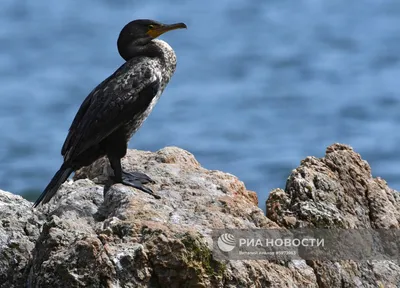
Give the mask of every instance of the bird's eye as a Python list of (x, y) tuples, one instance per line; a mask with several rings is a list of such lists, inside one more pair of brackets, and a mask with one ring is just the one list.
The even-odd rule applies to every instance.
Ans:
[(149, 29), (153, 29), (155, 26), (152, 24), (151, 23), (148, 27)]

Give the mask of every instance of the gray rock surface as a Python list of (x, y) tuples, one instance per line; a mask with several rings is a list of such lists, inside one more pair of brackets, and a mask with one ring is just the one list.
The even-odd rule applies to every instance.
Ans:
[[(387, 186), (384, 180), (372, 177), (370, 167), (349, 145), (335, 144), (328, 147), (324, 158), (308, 157), (302, 161), (300, 167), (293, 170), (287, 181), (285, 191), (281, 189), (276, 189), (271, 192), (267, 201), (267, 217), (283, 227), (288, 228), (308, 227), (325, 228), (392, 228), (399, 229), (400, 223), (400, 194)], [(400, 269), (399, 262), (385, 261), (372, 261), (357, 263), (350, 261), (333, 262), (307, 261), (308, 265), (313, 268), (319, 287), (400, 287)]]
[(35, 243), (40, 234), (40, 228), (43, 224), (45, 219), (42, 214), (31, 209), (32, 204), (19, 196), (0, 190), (0, 287), (24, 287), (27, 281), (27, 277), (29, 273), (29, 264), (32, 259), (32, 252), (35, 246)]
[(130, 150), (122, 162), (125, 169), (145, 172), (157, 182), (149, 186), (163, 198), (158, 200), (140, 191), (118, 184), (112, 185), (107, 181), (111, 170), (105, 158), (77, 172), (73, 181), (65, 183), (54, 198), (48, 204), (36, 209), (31, 208), (32, 203), (6, 192), (0, 191), (0, 287), (106, 287), (380, 287), (395, 287), (400, 284), (400, 268), (397, 262), (386, 261), (358, 263), (349, 261), (334, 262), (296, 261), (282, 263), (266, 261), (235, 261), (219, 262), (212, 258), (210, 232), (216, 228), (340, 227), (347, 228), (369, 227), (376, 228), (399, 228), (400, 210), (398, 193), (390, 189), (383, 180), (372, 178), (369, 166), (348, 146), (336, 144), (329, 147), (323, 159), (308, 157), (289, 176), (285, 191), (278, 189), (272, 191), (267, 202), (267, 217), (257, 206), (257, 197), (255, 193), (246, 189), (243, 183), (234, 176), (223, 172), (204, 169), (189, 152), (175, 147), (168, 147), (154, 153)]

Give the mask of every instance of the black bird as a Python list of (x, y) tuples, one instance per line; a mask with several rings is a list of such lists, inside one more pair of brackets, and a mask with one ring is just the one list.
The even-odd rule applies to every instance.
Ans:
[(114, 172), (114, 181), (137, 188), (158, 198), (151, 190), (142, 185), (153, 181), (147, 175), (137, 172), (129, 173), (122, 171), (121, 160), (126, 154), (128, 141), (140, 127), (155, 105), (174, 72), (176, 67), (176, 56), (174, 51), (166, 42), (155, 39), (163, 33), (173, 30), (188, 27), (183, 23), (168, 25), (151, 20), (136, 20), (127, 24), (120, 33), (117, 43), (119, 53), (126, 62), (109, 77), (97, 86), (87, 97), (81, 105), (73, 121), (61, 151), (65, 161), (35, 203), (34, 208), (41, 203), (47, 203), (56, 193), (61, 184), (66, 181), (72, 172), (89, 165), (102, 156), (107, 156)]

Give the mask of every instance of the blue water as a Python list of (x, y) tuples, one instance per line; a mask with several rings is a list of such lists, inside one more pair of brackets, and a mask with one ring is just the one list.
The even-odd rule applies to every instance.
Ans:
[(0, 188), (21, 194), (27, 191), (40, 191), (48, 182), (61, 163), (60, 150), (71, 122), (81, 102), (94, 87), (123, 63), (116, 50), (116, 38), (121, 28), (129, 21), (138, 18), (152, 18), (164, 22), (185, 22), (190, 29), (170, 33), (161, 37), (175, 48), (179, 61), (176, 73), (152, 114), (130, 143), (130, 147), (154, 151), (168, 145), (178, 146), (191, 151), (206, 168), (226, 171), (238, 176), (250, 190), (258, 191), (261, 207), (271, 189), (284, 186), (286, 178), (302, 159), (309, 155), (324, 156), (325, 147), (335, 142), (349, 143), (371, 164), (374, 176), (382, 176), (393, 188), (400, 189), (400, 155), (398, 151), (400, 114), (400, 1), (350, 1), (346, 0), (324, 1), (309, 0), (297, 1), (237, 0), (171, 1), (53, 1), (1, 0), (0, 8)]

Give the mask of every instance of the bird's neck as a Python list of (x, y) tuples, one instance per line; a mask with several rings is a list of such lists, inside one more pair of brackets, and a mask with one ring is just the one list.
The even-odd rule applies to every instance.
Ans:
[(123, 46), (118, 44), (118, 50), (121, 57), (126, 61), (128, 61), (136, 57), (141, 56), (152, 57), (150, 58), (158, 57), (163, 58), (163, 52), (160, 48), (155, 42), (151, 41), (150, 41), (146, 43), (132, 43), (129, 45), (125, 45)]
[[(119, 52), (122, 58), (128, 61), (136, 57), (145, 57), (156, 58), (159, 62), (164, 74), (164, 77), (169, 80), (175, 71), (177, 62), (175, 52), (167, 42), (157, 39), (155, 39), (146, 45), (139, 45), (123, 46), (118, 45)], [(127, 47), (124, 49), (119, 49), (122, 47)]]
[(161, 58), (166, 75), (170, 75), (168, 77), (172, 76), (172, 75), (175, 71), (176, 66), (177, 62), (176, 55), (174, 51), (170, 45), (166, 42), (162, 40), (158, 39), (153, 40), (153, 41), (159, 48), (162, 52), (163, 56)]

